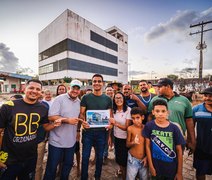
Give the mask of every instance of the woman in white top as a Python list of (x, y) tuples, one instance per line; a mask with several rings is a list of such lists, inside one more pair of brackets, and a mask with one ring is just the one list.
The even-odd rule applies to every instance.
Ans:
[(110, 122), (114, 127), (114, 137), (115, 157), (116, 163), (120, 166), (120, 170), (117, 171), (116, 174), (117, 175), (121, 174), (122, 175), (122, 179), (125, 179), (126, 177), (126, 171), (127, 161), (128, 149), (126, 146), (127, 133), (127, 129), (130, 124), (131, 118), (130, 112), (131, 108), (127, 106), (126, 101), (124, 96), (121, 92), (117, 92), (114, 97), (113, 102), (113, 106), (114, 118), (110, 118)]

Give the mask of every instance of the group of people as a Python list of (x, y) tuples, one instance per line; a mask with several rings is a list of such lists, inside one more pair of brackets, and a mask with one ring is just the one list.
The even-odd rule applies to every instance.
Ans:
[[(190, 153), (194, 153), (194, 165), (197, 179), (205, 179), (206, 174), (212, 175), (212, 87), (205, 89), (202, 93), (204, 102), (192, 108), (192, 106), (189, 100), (173, 91), (173, 81), (167, 78), (161, 78), (156, 85), (158, 94), (155, 94), (154, 88), (150, 90), (147, 80), (142, 80), (139, 82), (140, 94), (134, 94), (130, 84), (121, 84), (115, 83), (108, 85), (103, 93), (104, 80), (102, 74), (94, 74), (92, 78), (92, 89), (79, 99), (82, 83), (78, 80), (72, 80), (69, 90), (63, 85), (58, 86), (56, 96), (54, 100), (51, 99), (51, 91), (46, 90), (42, 93), (42, 83), (38, 80), (29, 80), (26, 85), (24, 98), (7, 101), (0, 109), (0, 131), (2, 138), (0, 157), (0, 179), (7, 179), (12, 180), (17, 178), (25, 180), (30, 179), (37, 179), (54, 180), (58, 174), (62, 180), (68, 179), (73, 165), (75, 152), (77, 156), (78, 172), (80, 175), (80, 168), (79, 164), (81, 158), (81, 179), (86, 180), (89, 178), (88, 171), (89, 167), (89, 163), (92, 147), (94, 147), (96, 169), (94, 173), (94, 179), (101, 179), (102, 166), (104, 161), (108, 155), (108, 146), (114, 146), (115, 152), (115, 160), (119, 167), (115, 173), (115, 176), (130, 180), (138, 178), (145, 180), (150, 178), (155, 179), (182, 179), (183, 155), (185, 148), (188, 148)], [(108, 125), (104, 127), (91, 127), (87, 120), (86, 112), (90, 110), (105, 110), (109, 111)], [(44, 176), (42, 171), (43, 159), (47, 142), (48, 142), (48, 156)], [(80, 144), (82, 144), (82, 151), (80, 154)], [(195, 137), (195, 123), (196, 125), (196, 131), (197, 137)]]

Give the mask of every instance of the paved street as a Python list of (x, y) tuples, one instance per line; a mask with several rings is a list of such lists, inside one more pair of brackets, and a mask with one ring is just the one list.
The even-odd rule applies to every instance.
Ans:
[[(115, 177), (115, 171), (118, 167), (114, 159), (114, 153), (111, 151), (109, 151), (109, 160), (108, 160), (106, 165), (103, 165), (102, 176), (102, 180), (121, 180), (121, 178), (119, 178)], [(192, 165), (193, 163), (193, 158), (192, 156), (188, 156), (188, 152), (186, 151), (185, 150), (183, 161), (183, 176), (184, 180), (195, 180), (195, 170)], [(74, 167), (73, 168), (70, 175), (70, 180), (78, 180), (81, 178), (77, 177), (77, 169), (78, 168)], [(90, 162), (89, 171), (89, 180), (93, 180), (94, 179), (93, 177), (95, 170), (95, 165), (92, 165)], [(205, 180), (212, 180), (212, 176), (207, 176), (207, 179)], [(91, 159), (93, 159), (93, 154), (92, 152)], [(59, 178), (57, 179), (59, 180)]]

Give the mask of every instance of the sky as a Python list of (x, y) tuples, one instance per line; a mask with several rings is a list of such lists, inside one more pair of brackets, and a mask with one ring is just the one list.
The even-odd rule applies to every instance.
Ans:
[[(71, 10), (102, 29), (107, 29), (115, 25), (128, 35), (128, 59), (129, 79), (150, 79), (165, 77), (171, 74), (175, 74), (185, 77), (191, 77), (198, 76), (198, 69), (200, 52), (196, 48), (200, 40), (200, 34), (189, 36), (190, 31), (193, 33), (199, 31), (201, 27), (190, 28), (190, 24), (196, 24), (203, 21), (212, 21), (212, 0), (35, 0), (0, 0), (0, 71), (15, 72), (19, 70), (26, 71), (30, 69), (35, 73), (38, 73), (38, 33), (41, 31), (57, 17), (67, 9)], [(204, 33), (203, 38), (207, 46), (203, 51), (203, 75), (212, 74), (212, 31), (208, 31)], [(204, 26), (204, 30), (212, 28), (212, 23), (209, 23)], [(188, 73), (182, 73), (186, 70), (190, 70)]]

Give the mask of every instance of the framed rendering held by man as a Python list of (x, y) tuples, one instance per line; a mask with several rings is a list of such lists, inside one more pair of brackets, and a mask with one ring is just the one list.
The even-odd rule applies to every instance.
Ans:
[(87, 110), (86, 113), (86, 117), (87, 121), (89, 124), (91, 128), (105, 127), (108, 126), (110, 114), (110, 111), (108, 110)]

